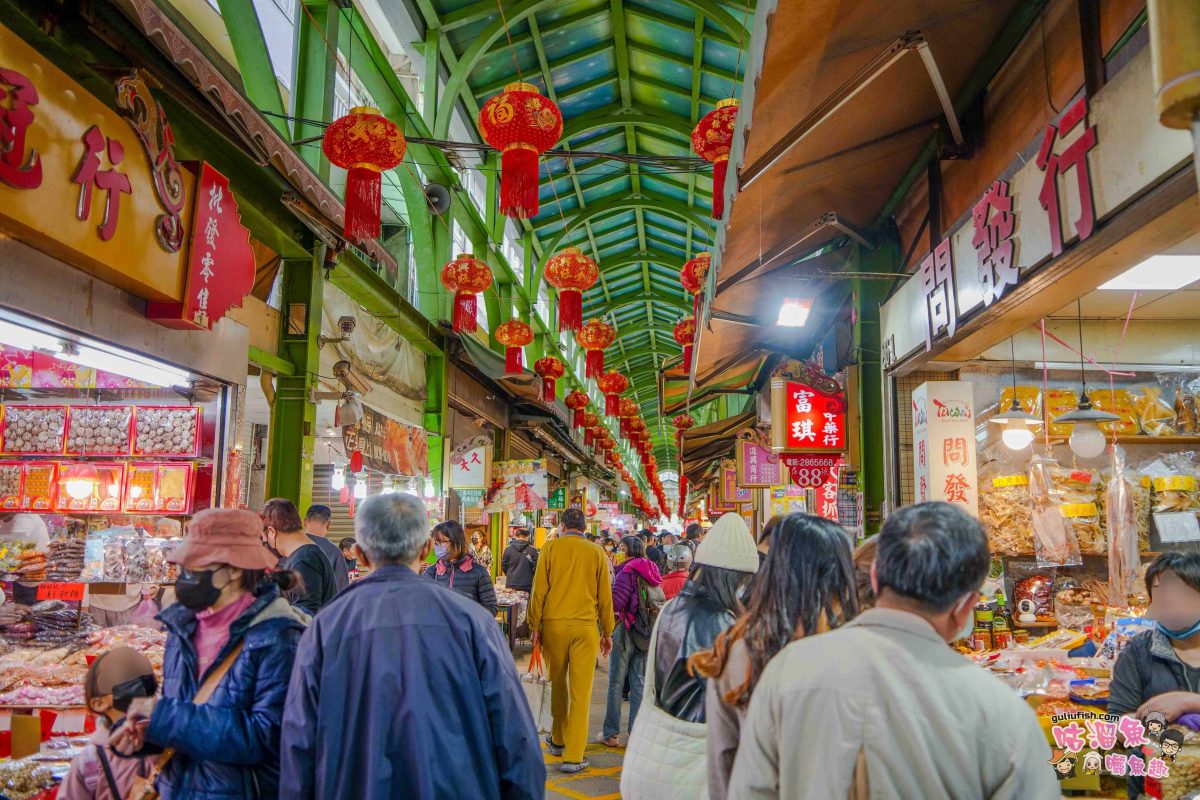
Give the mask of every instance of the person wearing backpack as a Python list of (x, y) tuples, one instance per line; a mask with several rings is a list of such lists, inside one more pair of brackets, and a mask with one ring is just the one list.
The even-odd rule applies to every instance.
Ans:
[(506, 578), (506, 588), (531, 593), (533, 581), (540, 552), (530, 542), (530, 532), (528, 528), (520, 528), (515, 531), (515, 537), (503, 553), (501, 561), (501, 569)]
[(607, 705), (603, 729), (598, 741), (608, 747), (618, 747), (623, 689), (627, 675), (630, 683), (630, 704), (628, 730), (632, 730), (642, 698), (647, 649), (654, 622), (665, 601), (661, 587), (662, 581), (658, 567), (646, 557), (645, 543), (631, 534), (621, 541), (619, 548), (626, 558), (617, 568), (613, 586), (613, 607), (617, 619), (609, 665)]

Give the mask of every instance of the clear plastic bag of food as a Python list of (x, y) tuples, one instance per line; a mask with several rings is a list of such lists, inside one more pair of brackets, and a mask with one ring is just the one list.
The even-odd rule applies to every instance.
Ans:
[(1082, 563), (1079, 544), (1074, 530), (1060, 510), (1062, 499), (1055, 487), (1052, 475), (1060, 467), (1053, 458), (1039, 454), (1032, 457), (1027, 468), (1028, 488), (1030, 499), (1036, 559), (1039, 567), (1077, 565)]
[(1139, 433), (1138, 415), (1134, 403), (1133, 395), (1126, 389), (1100, 389), (1090, 392), (1090, 398), (1096, 408), (1120, 416), (1120, 421), (1099, 423), (1100, 430), (1107, 435), (1115, 433), (1119, 435), (1135, 435)]
[(982, 471), (979, 487), (979, 518), (987, 534), (990, 549), (993, 554), (1014, 556), (1034, 554), (1032, 519), (1028, 489), (1029, 479), (1023, 466), (1007, 459), (989, 463)]
[(1124, 606), (1134, 589), (1140, 564), (1140, 546), (1133, 487), (1125, 477), (1125, 455), (1121, 446), (1113, 446), (1113, 467), (1104, 496), (1106, 527), (1108, 539), (1108, 604)]
[(1166, 436), (1175, 434), (1175, 413), (1171, 405), (1163, 400), (1163, 389), (1159, 386), (1147, 386), (1135, 391), (1134, 402), (1139, 418), (1139, 424), (1144, 434), (1152, 436)]
[(1081, 503), (1066, 503), (1060, 506), (1060, 511), (1074, 533), (1081, 555), (1106, 555), (1108, 551), (1106, 537), (1101, 527), (1099, 510), (1097, 502), (1083, 502)]
[(111, 538), (111, 534), (103, 533), (95, 533), (87, 536), (85, 540), (84, 555), (84, 565), (79, 579), (86, 581), (104, 581), (104, 546), (107, 539)]
[(1143, 467), (1143, 471), (1151, 478), (1153, 513), (1164, 513), (1192, 511), (1200, 511), (1200, 494), (1197, 490), (1196, 467), (1193, 461), (1194, 453), (1169, 453)]
[(102, 581), (124, 582), (126, 578), (125, 543), (127, 537), (111, 536), (106, 538), (103, 544), (103, 570)]
[(1184, 435), (1193, 435), (1200, 432), (1200, 422), (1198, 416), (1195, 398), (1188, 387), (1189, 381), (1189, 376), (1170, 373), (1157, 375), (1157, 379), (1163, 391), (1163, 400), (1170, 404), (1173, 412), (1174, 418), (1173, 422), (1176, 433)]
[(123, 537), (125, 561), (125, 578), (126, 582), (139, 583), (146, 582), (148, 578), (147, 560), (148, 556), (145, 541), (142, 537)]
[(1046, 410), (1050, 422), (1049, 429), (1049, 436), (1056, 438), (1064, 438), (1070, 436), (1073, 429), (1073, 423), (1053, 423), (1056, 418), (1076, 409), (1078, 405), (1078, 396), (1074, 390), (1066, 389), (1050, 388), (1043, 395), (1042, 405)]

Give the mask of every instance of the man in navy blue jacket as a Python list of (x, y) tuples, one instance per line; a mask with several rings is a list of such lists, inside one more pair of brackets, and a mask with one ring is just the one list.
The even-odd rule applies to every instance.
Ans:
[(546, 772), (535, 726), (506, 643), (493, 617), (479, 606), (420, 577), (416, 570), (432, 551), (424, 503), (413, 495), (396, 493), (367, 499), (357, 515), (357, 557), (373, 571), (327, 604), (301, 639), (289, 689), (282, 731), (280, 800), (351, 798), (370, 800), (410, 797), (425, 800), (540, 800), (544, 797)]

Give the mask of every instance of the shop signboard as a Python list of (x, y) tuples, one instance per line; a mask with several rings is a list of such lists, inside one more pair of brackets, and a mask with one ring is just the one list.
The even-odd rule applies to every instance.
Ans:
[(959, 505), (974, 517), (978, 515), (978, 483), (972, 383), (965, 381), (931, 381), (918, 386), (912, 395), (914, 480), (914, 493), (917, 502), (942, 501)]
[(841, 467), (836, 466), (827, 470), (823, 476), (821, 484), (813, 490), (814, 496), (813, 513), (835, 522), (839, 522), (838, 493)]
[(237, 202), (230, 188), (228, 179), (204, 161), (199, 166), (195, 208), (192, 219), (188, 271), (182, 303), (148, 303), (146, 316), (167, 327), (182, 329), (209, 329), (233, 307), (238, 307), (253, 288), (255, 273), (255, 259), (251, 248), (249, 231), (241, 224)]
[(357, 427), (357, 449), (362, 452), (364, 465), (371, 470), (394, 475), (423, 477), (428, 475), (428, 463), (427, 440), (425, 431), (402, 423), (364, 405), (361, 421)]
[(547, 508), (548, 478), (545, 461), (541, 459), (499, 461), (493, 465), (491, 485), (487, 493), (486, 510), (492, 513), (540, 510)]
[(706, 508), (710, 516), (716, 516), (721, 514), (738, 510), (738, 507), (733, 503), (724, 501), (722, 490), (719, 482), (711, 485), (708, 492)]
[(893, 367), (916, 352), (932, 350), (941, 341), (954, 340), (960, 327), (1004, 298), (1011, 290), (1075, 244), (1086, 240), (1111, 216), (1185, 162), (1192, 153), (1191, 137), (1184, 131), (1170, 130), (1157, 123), (1149, 48), (1145, 49), (1113, 76), (1093, 98), (1080, 95), (1034, 138), (1002, 174), (996, 177), (881, 310), (882, 358), (884, 368)]
[(12, 31), (0, 25), (0, 140), (6, 145), (0, 153), (0, 220), (20, 239), (137, 296), (152, 302), (181, 302), (187, 258), (182, 220), (189, 218), (195, 178), (177, 165), (172, 150), (174, 136), (165, 116), (137, 72), (122, 76), (113, 85), (116, 110), (92, 95)]
[(619, 503), (610, 501), (602, 501), (597, 504), (598, 512), (597, 510), (596, 521), (602, 523), (610, 523), (619, 512)]
[(547, 509), (552, 510), (565, 510), (566, 506), (566, 491), (565, 487), (560, 487), (550, 493), (547, 503)]
[(721, 467), (721, 477), (720, 484), (722, 505), (739, 505), (752, 502), (751, 489), (738, 486), (737, 469), (731, 465)]
[(781, 462), (786, 468), (791, 484), (801, 488), (817, 488), (824, 483), (830, 471), (843, 463), (843, 458), (839, 455), (801, 454), (785, 454), (780, 455)]
[(459, 497), (461, 505), (465, 509), (479, 509), (483, 507), (483, 502), (485, 493), (483, 489), (455, 489)]
[(470, 446), (455, 450), (450, 459), (450, 474), (449, 487), (456, 489), (486, 489), (490, 486), (492, 472), (491, 461), (491, 446), (484, 443), (474, 443)]
[(817, 381), (774, 378), (771, 384), (772, 420), (772, 449), (776, 452), (843, 452), (847, 448), (846, 401), (844, 390), (832, 379)]
[(782, 463), (779, 456), (754, 441), (742, 439), (735, 443), (735, 456), (738, 486), (750, 488), (766, 488), (784, 483)]
[(634, 528), (634, 519), (632, 515), (614, 514), (609, 520), (611, 528), (623, 531), (632, 531)]

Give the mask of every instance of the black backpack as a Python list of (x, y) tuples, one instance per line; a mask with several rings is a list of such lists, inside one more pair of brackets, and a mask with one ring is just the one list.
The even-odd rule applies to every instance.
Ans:
[(633, 624), (629, 629), (630, 640), (640, 653), (648, 651), (655, 622), (666, 602), (666, 598), (661, 586), (651, 586), (639, 575), (636, 579), (639, 601), (638, 611), (635, 616)]

